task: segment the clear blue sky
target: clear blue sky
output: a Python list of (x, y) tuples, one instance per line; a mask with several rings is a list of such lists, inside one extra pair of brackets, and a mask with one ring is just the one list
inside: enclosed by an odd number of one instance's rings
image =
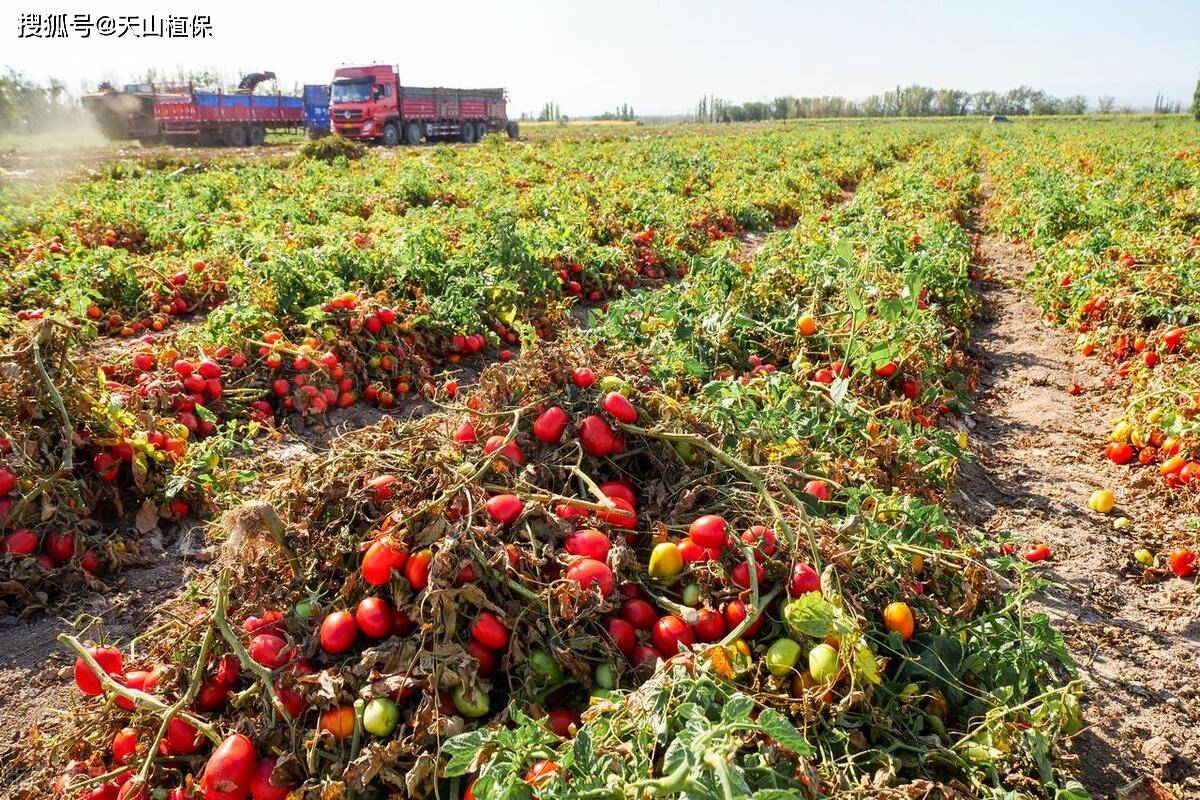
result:
[[(768, 99), (780, 94), (839, 94), (854, 98), (913, 82), (971, 90), (1012, 88), (1023, 83), (1056, 94), (1115, 95), (1122, 104), (1149, 105), (1157, 92), (1188, 103), (1200, 68), (1200, 0), (1110, 0), (949, 2), (854, 0), (825, 2), (670, 0), (580, 2), (529, 0), (405, 0), (380, 9), (372, 2), (319, 3), (311, 12), (303, 2), (192, 0), (187, 3), (79, 0), (69, 4), (18, 1), (7, 5), (5, 29), (0, 35), (0, 62), (41, 78), (56, 74), (74, 88), (106, 78), (122, 81), (149, 68), (217, 68), (232, 79), (242, 71), (274, 69), (284, 86), (327, 81), (339, 64), (378, 62), (399, 64), (404, 81), (415, 84), (506, 86), (515, 111), (532, 110), (553, 99), (567, 115), (595, 113), (628, 102), (640, 113), (686, 112), (706, 92), (734, 101)], [(18, 39), (18, 13), (22, 11), (104, 14), (203, 13), (212, 16), (214, 35), (210, 40)]]

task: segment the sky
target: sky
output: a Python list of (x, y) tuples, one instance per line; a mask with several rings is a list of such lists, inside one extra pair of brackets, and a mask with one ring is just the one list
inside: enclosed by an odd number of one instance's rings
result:
[[(0, 63), (42, 80), (55, 75), (75, 91), (106, 78), (120, 84), (141, 76), (149, 66), (162, 70), (215, 68), (234, 82), (241, 72), (274, 70), (286, 91), (299, 84), (327, 82), (338, 65), (373, 63), (398, 64), (403, 82), (415, 85), (505, 86), (510, 92), (510, 114), (532, 111), (553, 100), (566, 115), (589, 115), (630, 103), (639, 115), (689, 112), (703, 94), (733, 101), (768, 100), (779, 95), (840, 95), (856, 99), (900, 85), (915, 83), (974, 91), (1028, 85), (1056, 95), (1116, 96), (1119, 105), (1150, 106), (1157, 92), (1188, 105), (1200, 68), (1200, 0), (1066, 0), (1004, 0), (937, 2), (930, 0), (830, 0), (826, 1), (604, 0), (597, 2), (525, 0), (426, 0), (386, 3), (202, 0), (75, 2), (69, 5), (39, 0), (10, 0), (0, 35)], [(19, 38), (19, 17), (22, 12), (102, 15), (207, 14), (213, 23), (211, 39), (80, 38), (73, 29), (65, 39)]]

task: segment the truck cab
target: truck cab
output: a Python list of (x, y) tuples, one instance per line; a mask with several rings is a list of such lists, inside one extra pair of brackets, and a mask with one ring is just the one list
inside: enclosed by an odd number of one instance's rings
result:
[(395, 68), (385, 65), (373, 65), (361, 67), (347, 67), (336, 70), (331, 89), (330, 104), (330, 118), (334, 132), (341, 137), (364, 140), (380, 140), (391, 146), (398, 144), (400, 133), (399, 79)]

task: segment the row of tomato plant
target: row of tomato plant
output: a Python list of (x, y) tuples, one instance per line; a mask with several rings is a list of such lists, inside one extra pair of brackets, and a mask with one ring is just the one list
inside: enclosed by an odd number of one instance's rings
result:
[[(1099, 359), (1111, 370), (1106, 382), (1127, 392), (1123, 412), (1103, 438), (1103, 457), (1130, 470), (1149, 470), (1167, 490), (1192, 497), (1200, 488), (1200, 282), (1200, 197), (1196, 189), (1200, 173), (1200, 152), (1191, 127), (1179, 124), (1126, 124), (1109, 126), (1080, 123), (1041, 129), (1020, 137), (999, 137), (988, 146), (989, 169), (996, 181), (994, 222), (999, 231), (1032, 249), (1037, 260), (1027, 282), (1050, 322), (1077, 332), (1076, 346), (1083, 355)], [(1168, 542), (1161, 556), (1139, 551), (1137, 558), (1149, 567), (1160, 563), (1182, 578), (1194, 574), (1197, 542), (1193, 539)]]
[[(678, 253), (678, 283), (634, 292), (602, 309), (590, 332), (551, 327), (556, 343), (525, 339), (519, 359), (485, 368), (475, 386), (436, 387), (447, 408), (410, 423), (383, 422), (349, 434), (264, 487), (259, 501), (228, 514), (213, 535), (226, 538), (211, 582), (182, 597), (171, 620), (142, 637), (136, 652), (62, 637), (75, 653), (79, 698), (69, 732), (48, 744), (67, 796), (252, 798), (355, 796), (552, 797), (814, 797), (943, 791), (985, 796), (1087, 796), (1052, 767), (1058, 746), (1079, 724), (1070, 661), (1045, 618), (1022, 607), (1032, 584), (1008, 546), (957, 528), (940, 505), (965, 444), (956, 427), (974, 380), (961, 348), (974, 310), (970, 289), (974, 241), (962, 226), (978, 192), (977, 151), (967, 135), (918, 141), (921, 129), (867, 128), (884, 160), (830, 194), (780, 193), (795, 209), (755, 253), (725, 241)], [(248, 381), (270, 379), (270, 411), (311, 382), (275, 393), (274, 354), (295, 372), (361, 373), (364, 348), (331, 346), (353, 336), (398, 303), (336, 287), (299, 330), (276, 314), (254, 333), (255, 349), (157, 358), (175, 374), (162, 400), (226, 400), (225, 369), (239, 353), (254, 362)], [(646, 197), (649, 164), (688, 195), (701, 183), (703, 160), (680, 159), (678, 140), (492, 146), (493, 174), (565, 173), (572, 154), (601, 146), (622, 164), (604, 175), (590, 158), (587, 184), (618, 187), (632, 213), (671, 214)], [(857, 135), (791, 132), (733, 135), (687, 145), (740, 163), (777, 164), (786, 174), (807, 173), (786, 152), (846, 137), (823, 161), (856, 160)], [(144, 385), (157, 379), (135, 364), (104, 375), (103, 385)], [(449, 192), (479, 192), (487, 171), (445, 182)], [(670, 229), (663, 221), (638, 218), (635, 237)], [(505, 203), (525, 189), (502, 181), (489, 190)], [(457, 150), (425, 151), (429, 160), (480, 157)], [(712, 191), (748, 191), (720, 176)], [(254, 315), (277, 313), (266, 304), (244, 306)]]

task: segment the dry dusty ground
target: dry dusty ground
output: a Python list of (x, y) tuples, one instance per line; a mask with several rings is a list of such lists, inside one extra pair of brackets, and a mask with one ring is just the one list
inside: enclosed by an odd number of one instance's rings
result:
[[(1145, 545), (1153, 552), (1181, 538), (1183, 526), (1197, 517), (1178, 507), (1149, 481), (1131, 484), (1129, 468), (1115, 466), (1099, 457), (1104, 435), (1119, 412), (1120, 389), (1105, 389), (1098, 361), (1077, 355), (1068, 335), (1043, 323), (1039, 312), (1018, 286), (1030, 263), (1022, 248), (985, 235), (980, 246), (992, 279), (980, 285), (983, 315), (974, 335), (973, 350), (982, 367), (972, 446), (979, 459), (961, 470), (959, 503), (963, 516), (987, 534), (1006, 531), (1050, 544), (1054, 554), (1043, 574), (1056, 585), (1038, 595), (1035, 606), (1049, 615), (1078, 663), (1089, 692), (1084, 705), (1087, 729), (1072, 742), (1081, 780), (1097, 798), (1116, 797), (1119, 789), (1142, 775), (1160, 778), (1186, 797), (1200, 797), (1200, 689), (1200, 604), (1195, 584), (1158, 575), (1146, 577), (1130, 560), (1134, 550)], [(1112, 488), (1118, 495), (1118, 507), (1109, 518), (1086, 510), (1086, 500), (1096, 488)], [(1112, 517), (1129, 516), (1132, 527), (1114, 531)], [(1072, 382), (1084, 388), (1078, 397), (1067, 394)]]

